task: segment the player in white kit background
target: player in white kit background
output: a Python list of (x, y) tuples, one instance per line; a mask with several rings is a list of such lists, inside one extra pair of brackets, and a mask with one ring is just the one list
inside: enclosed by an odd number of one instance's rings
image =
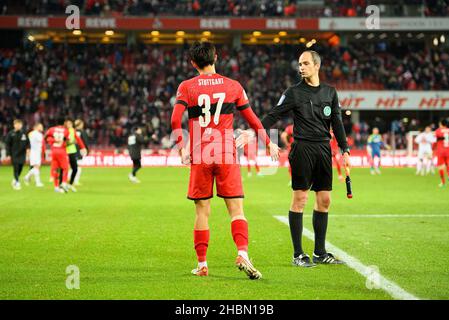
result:
[(31, 169), (24, 178), (25, 182), (28, 185), (30, 182), (30, 178), (34, 177), (36, 187), (43, 187), (40, 177), (40, 168), (42, 163), (42, 159), (45, 154), (45, 146), (43, 132), (43, 125), (40, 123), (36, 123), (33, 128), (33, 129), (28, 135), (30, 143), (30, 165)]
[(418, 156), (417, 169), (416, 174), (419, 175), (429, 174), (431, 170), (433, 174), (434, 172), (433, 159), (432, 144), (436, 142), (436, 137), (432, 131), (430, 126), (427, 126), (424, 131), (417, 135), (415, 141), (418, 145)]

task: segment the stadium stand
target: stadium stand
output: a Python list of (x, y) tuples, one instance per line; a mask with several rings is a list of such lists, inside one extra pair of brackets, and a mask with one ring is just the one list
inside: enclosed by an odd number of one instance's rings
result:
[(37, 1), (27, 0), (23, 1), (3, 0), (0, 4), (1, 14), (18, 14), (49, 15), (64, 14), (66, 6), (70, 4), (79, 6), (82, 10), (82, 14), (87, 15), (117, 16), (128, 15), (135, 16), (139, 15), (166, 16), (174, 15), (207, 16), (236, 16), (285, 17), (357, 17), (364, 16), (366, 5), (377, 5), (381, 7), (385, 16), (449, 16), (449, 0), (404, 0), (400, 1), (374, 0), (293, 0), (285, 1), (251, 0), (247, 1), (237, 0), (222, 1), (218, 0), (184, 0), (180, 1), (170, 0), (83, 0), (71, 1), (59, 0)]

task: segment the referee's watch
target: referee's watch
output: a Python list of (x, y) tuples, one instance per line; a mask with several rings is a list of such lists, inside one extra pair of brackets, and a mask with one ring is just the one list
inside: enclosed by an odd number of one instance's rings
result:
[(349, 153), (347, 154), (350, 155), (350, 151), (349, 148), (347, 148), (341, 151), (342, 155), (345, 153)]

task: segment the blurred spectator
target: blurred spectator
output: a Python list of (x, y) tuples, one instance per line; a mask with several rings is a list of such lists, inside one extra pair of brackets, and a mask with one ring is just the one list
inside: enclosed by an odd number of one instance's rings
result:
[[(0, 140), (4, 137), (13, 119), (20, 116), (30, 126), (37, 121), (43, 122), (45, 127), (49, 127), (59, 115), (83, 119), (91, 142), (98, 146), (123, 146), (130, 129), (136, 125), (141, 126), (149, 141), (149, 146), (165, 147), (170, 133), (169, 121), (177, 87), (181, 81), (196, 75), (187, 58), (187, 47), (137, 45), (133, 46), (119, 45), (81, 45), (53, 44), (51, 48), (37, 49), (34, 44), (29, 42), (22, 47), (14, 49), (0, 49)], [(449, 55), (436, 47), (427, 47), (420, 45), (392, 44), (388, 51), (378, 55), (374, 45), (364, 44), (353, 44), (343, 47), (318, 44), (315, 49), (323, 56), (322, 74), (323, 80), (339, 88), (345, 82), (363, 82), (376, 83), (387, 89), (404, 90), (422, 89), (448, 90), (449, 86), (445, 70), (449, 70)], [(239, 80), (246, 88), (252, 106), (257, 114), (263, 115), (276, 104), (280, 94), (288, 87), (299, 80), (297, 63), (298, 47), (290, 45), (278, 46), (243, 46), (239, 51), (225, 46), (218, 46), (219, 61), (216, 68), (219, 73)], [(353, 133), (355, 146), (363, 144), (372, 125), (379, 126), (383, 133), (391, 128), (379, 119), (376, 123), (345, 124), (346, 131)], [(403, 124), (395, 125), (395, 132), (401, 133)], [(237, 115), (237, 125), (243, 123)]]

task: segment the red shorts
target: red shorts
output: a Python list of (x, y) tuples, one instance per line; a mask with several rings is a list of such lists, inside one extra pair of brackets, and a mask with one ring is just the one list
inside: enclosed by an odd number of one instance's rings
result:
[(437, 152), (437, 166), (446, 165), (444, 164), (449, 165), (449, 150), (442, 150)]
[(51, 163), (51, 168), (60, 168), (64, 170), (68, 170), (69, 165), (68, 156), (66, 152), (54, 152), (53, 150), (51, 157), (52, 158)]
[(242, 183), (241, 179), (240, 164), (191, 164), (190, 173), (190, 177), (188, 195), (188, 199), (195, 200), (205, 200), (213, 197), (213, 190), (214, 180), (215, 178), (217, 196), (224, 198), (244, 198)]

